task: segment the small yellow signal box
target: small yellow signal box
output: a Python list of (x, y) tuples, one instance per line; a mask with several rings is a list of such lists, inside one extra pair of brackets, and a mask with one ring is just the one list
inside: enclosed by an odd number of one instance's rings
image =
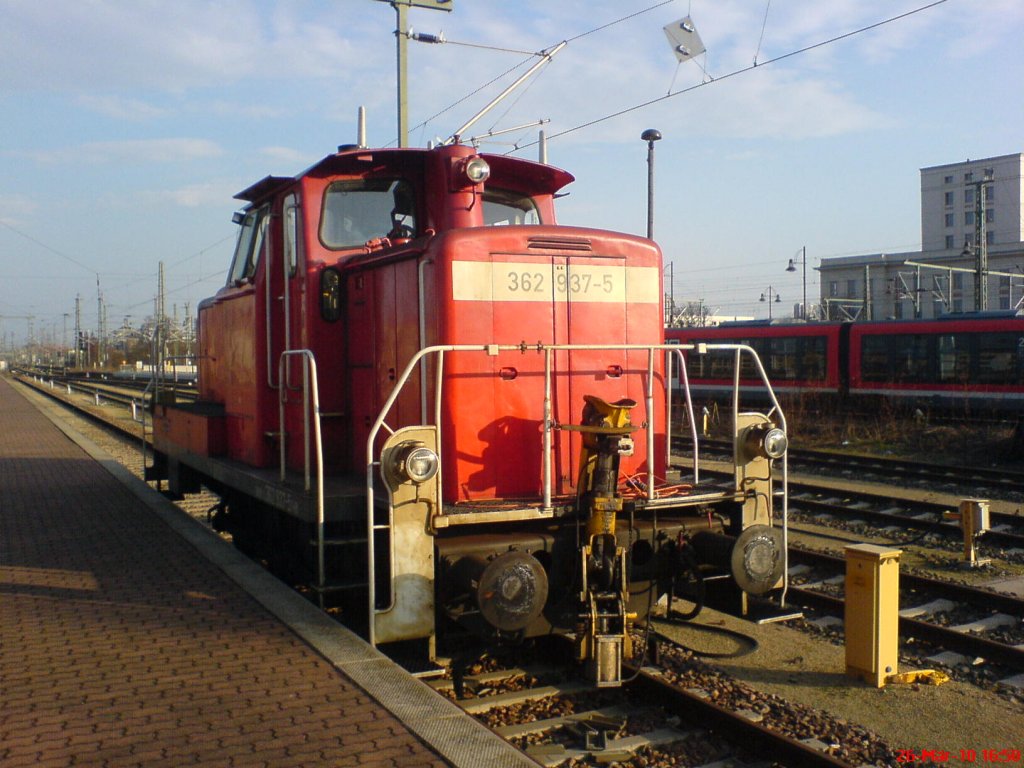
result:
[(883, 687), (888, 677), (898, 672), (899, 562), (901, 550), (869, 544), (859, 544), (846, 547), (845, 609), (846, 675), (861, 678), (876, 687)]

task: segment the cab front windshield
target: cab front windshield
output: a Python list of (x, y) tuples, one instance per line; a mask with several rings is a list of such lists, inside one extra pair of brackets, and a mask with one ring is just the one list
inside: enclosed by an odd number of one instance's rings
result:
[(483, 209), (484, 225), (489, 226), (528, 225), (537, 225), (541, 223), (540, 217), (535, 202), (531, 197), (515, 192), (492, 188), (486, 188), (483, 194)]

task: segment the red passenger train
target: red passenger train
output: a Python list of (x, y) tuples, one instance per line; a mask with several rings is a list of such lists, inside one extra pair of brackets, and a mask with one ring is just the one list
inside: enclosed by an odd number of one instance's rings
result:
[[(758, 353), (777, 392), (832, 396), (854, 405), (884, 398), (902, 406), (943, 409), (1014, 412), (1024, 409), (1024, 317), (1011, 311), (948, 315), (934, 320), (907, 320), (878, 322), (808, 323), (735, 322), (709, 328), (669, 329), (665, 336), (671, 341), (690, 344), (731, 342), (749, 345)], [(720, 353), (705, 355), (689, 354), (688, 371), (691, 388), (696, 392), (717, 397), (731, 390), (734, 381), (732, 357)], [(742, 385), (755, 391), (761, 388), (749, 365), (740, 370)]]
[(153, 411), (154, 459), (147, 473), (180, 494), (207, 485), (223, 498), (213, 522), (240, 546), (292, 578), (305, 579), (375, 644), (424, 638), (434, 650), (451, 639), (472, 636), (514, 641), (556, 632), (574, 634), (578, 656), (601, 684), (617, 684), (621, 660), (629, 651), (628, 626), (679, 578), (710, 567), (730, 568), (747, 595), (783, 588), (785, 555), (766, 464), (785, 454), (784, 420), (780, 411), (739, 413), (735, 421), (737, 467), (732, 481), (715, 487), (699, 481), (698, 471), (669, 480), (668, 455), (671, 394), (664, 366), (676, 355), (663, 341), (661, 251), (648, 239), (615, 232), (555, 225), (554, 198), (573, 178), (555, 167), (454, 145), (425, 150), (343, 147), (295, 177), (266, 177), (236, 196), (247, 203), (226, 286), (199, 306), (198, 402), (180, 403), (162, 390)]

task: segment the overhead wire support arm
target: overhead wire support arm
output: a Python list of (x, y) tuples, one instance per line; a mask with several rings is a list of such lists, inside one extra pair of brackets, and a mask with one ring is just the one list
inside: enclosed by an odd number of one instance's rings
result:
[(510, 133), (518, 132), (532, 127), (544, 125), (550, 122), (550, 118), (543, 118), (528, 123), (500, 130), (489, 130), (483, 134), (479, 134), (469, 138), (468, 142), (475, 146), (480, 142), (486, 139)]
[(447, 143), (456, 143), (467, 129), (476, 123), (513, 91), (533, 75), (537, 71), (546, 64), (567, 45), (567, 41), (562, 41), (549, 51), (539, 52), (540, 60), (536, 63), (514, 82), (510, 85), (468, 121), (457, 129), (449, 139)]

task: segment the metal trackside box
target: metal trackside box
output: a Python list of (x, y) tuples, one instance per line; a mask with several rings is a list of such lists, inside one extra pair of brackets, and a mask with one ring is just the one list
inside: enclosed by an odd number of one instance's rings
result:
[(859, 544), (846, 547), (845, 611), (846, 667), (847, 675), (860, 678), (877, 687), (884, 687), (887, 678), (898, 671), (898, 654), (899, 560), (902, 550), (868, 544)]

